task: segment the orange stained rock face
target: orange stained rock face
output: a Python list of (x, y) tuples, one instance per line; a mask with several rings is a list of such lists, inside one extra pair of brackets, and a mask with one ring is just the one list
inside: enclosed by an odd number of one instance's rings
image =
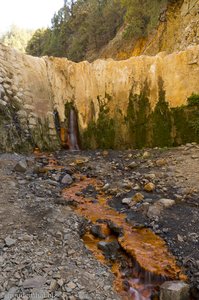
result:
[[(142, 269), (156, 275), (172, 279), (179, 279), (185, 280), (186, 278), (182, 273), (180, 269), (177, 265), (174, 257), (170, 254), (164, 241), (150, 230), (148, 229), (135, 229), (125, 221), (126, 215), (118, 212), (108, 206), (107, 202), (102, 193), (96, 197), (97, 202), (93, 203), (92, 198), (86, 198), (82, 195), (78, 193), (90, 185), (94, 185), (99, 191), (102, 185), (94, 179), (84, 177), (78, 182), (63, 191), (63, 196), (69, 199), (76, 201), (78, 203), (77, 212), (81, 215), (92, 221), (94, 223), (98, 220), (109, 220), (118, 226), (123, 228), (124, 235), (120, 237), (119, 236), (118, 241), (123, 249), (132, 257), (134, 258)], [(93, 241), (89, 233), (85, 238), (86, 243), (95, 248), (93, 252), (99, 255), (98, 250), (93, 244)], [(96, 246), (98, 242), (96, 238)]]
[(68, 130), (66, 128), (62, 127), (60, 129), (60, 135), (61, 143), (62, 147), (67, 148), (69, 147), (68, 142)]

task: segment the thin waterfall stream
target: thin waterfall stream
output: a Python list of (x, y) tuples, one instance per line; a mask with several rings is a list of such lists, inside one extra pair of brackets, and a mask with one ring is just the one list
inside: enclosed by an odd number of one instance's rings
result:
[(78, 141), (78, 123), (77, 116), (76, 112), (74, 108), (71, 108), (69, 114), (68, 134), (69, 146), (69, 150), (80, 150), (79, 144)]

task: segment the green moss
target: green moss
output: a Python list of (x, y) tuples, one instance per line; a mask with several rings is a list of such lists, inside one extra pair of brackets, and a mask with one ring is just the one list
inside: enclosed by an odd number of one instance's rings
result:
[(165, 92), (163, 88), (163, 82), (160, 78), (159, 81), (159, 100), (153, 112), (151, 117), (152, 117), (153, 142), (153, 146), (165, 147), (166, 146), (171, 146), (173, 143), (171, 134), (172, 130), (172, 119), (171, 110), (170, 112), (169, 106), (165, 99)]
[(135, 94), (131, 93), (129, 98), (129, 102), (127, 110), (127, 114), (125, 119), (126, 121), (129, 133), (129, 145), (137, 148), (141, 148), (147, 146), (148, 142), (148, 136), (150, 117), (150, 106), (147, 94), (148, 94), (148, 89), (146, 84), (140, 95)]
[(91, 121), (90, 121), (87, 128), (83, 133), (81, 137), (81, 142), (83, 146), (84, 149), (95, 149), (97, 148), (96, 135), (96, 124), (93, 120)]
[(187, 100), (188, 106), (199, 106), (199, 95), (194, 93), (189, 97), (188, 98)]
[(115, 120), (109, 116), (109, 108), (108, 108), (106, 103), (102, 103), (104, 102), (98, 97), (99, 107), (100, 109), (98, 119), (96, 122), (92, 118), (88, 125), (87, 129), (83, 132), (82, 139), (82, 144), (84, 148), (97, 149), (95, 148), (110, 149), (114, 149), (115, 147)]
[[(157, 104), (153, 111), (151, 110), (149, 100), (149, 93), (147, 84), (145, 84), (140, 94), (141, 95), (130, 93), (128, 106), (125, 118), (119, 109), (115, 109), (114, 117), (110, 117), (108, 105), (111, 98), (106, 95), (105, 103), (99, 96), (98, 98), (100, 110), (98, 119), (95, 123), (93, 108), (91, 107), (92, 115), (87, 128), (82, 135), (82, 139), (84, 148), (90, 148), (94, 149), (99, 148), (110, 148), (119, 149), (127, 148), (160, 147), (169, 147), (195, 141), (199, 143), (199, 115), (197, 97), (195, 94), (188, 98), (188, 104), (189, 105), (170, 109), (165, 97), (163, 82), (160, 77), (159, 82), (159, 95)], [(106, 102), (108, 97), (109, 98), (108, 103)]]

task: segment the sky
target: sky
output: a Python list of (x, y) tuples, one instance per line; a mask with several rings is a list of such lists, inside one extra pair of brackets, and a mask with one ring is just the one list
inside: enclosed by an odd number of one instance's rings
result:
[(34, 29), (50, 26), (52, 18), (55, 12), (59, 10), (64, 4), (64, 0), (0, 0), (0, 33), (7, 31), (11, 25), (16, 25), (21, 28)]

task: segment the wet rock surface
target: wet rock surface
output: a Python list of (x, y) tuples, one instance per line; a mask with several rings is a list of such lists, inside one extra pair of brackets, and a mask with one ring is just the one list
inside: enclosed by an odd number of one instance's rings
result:
[[(194, 143), (172, 149), (157, 149), (122, 151), (112, 151), (58, 152), (54, 154), (62, 168), (47, 168), (48, 160), (45, 156), (40, 158), (32, 156), (26, 157), (15, 154), (1, 154), (0, 159), (0, 223), (0, 299), (7, 299), (8, 294), (28, 296), (34, 292), (42, 298), (48, 298), (50, 293), (57, 299), (119, 299), (113, 289), (113, 283), (114, 277), (107, 268), (95, 259), (92, 254), (85, 246), (81, 238), (87, 225), (85, 220), (75, 214), (70, 203), (60, 197), (62, 189), (74, 183), (76, 173), (103, 181), (103, 189), (105, 194), (109, 199), (109, 205), (119, 211), (126, 214), (126, 222), (137, 228), (148, 227), (167, 242), (168, 247), (187, 274), (193, 299), (199, 299), (199, 191), (198, 186), (199, 146)], [(78, 193), (95, 201), (96, 193), (95, 187), (91, 185)], [(102, 242), (100, 246), (105, 251), (112, 249), (117, 250), (118, 244)], [(92, 235), (103, 237), (100, 227), (92, 225), (90, 230)], [(14, 166), (21, 161), (25, 162), (27, 167), (23, 172), (17, 171)], [(107, 221), (110, 229), (118, 235), (123, 234), (121, 229)], [(66, 181), (62, 182), (65, 175)]]

